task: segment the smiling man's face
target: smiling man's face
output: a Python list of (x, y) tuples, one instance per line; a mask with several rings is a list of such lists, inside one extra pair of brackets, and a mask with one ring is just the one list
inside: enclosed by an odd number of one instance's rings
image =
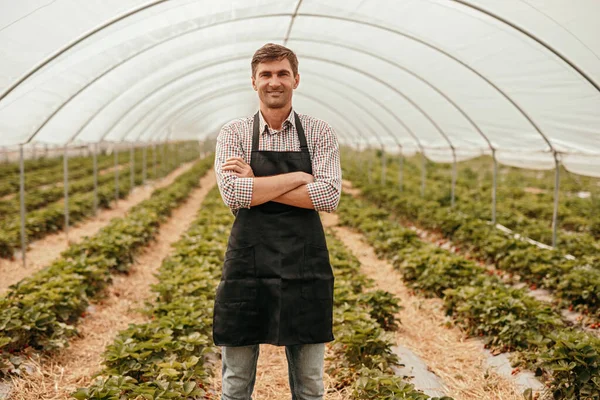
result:
[(258, 93), (260, 102), (268, 108), (276, 109), (291, 106), (293, 90), (297, 88), (300, 78), (299, 74), (294, 76), (289, 60), (286, 58), (278, 61), (261, 62), (257, 66), (255, 76), (252, 77), (252, 83), (253, 87)]

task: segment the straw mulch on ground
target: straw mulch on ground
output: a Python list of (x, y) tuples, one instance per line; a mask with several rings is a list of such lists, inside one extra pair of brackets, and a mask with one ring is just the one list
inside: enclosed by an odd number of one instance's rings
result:
[(193, 220), (206, 194), (217, 182), (212, 170), (201, 181), (201, 188), (194, 190), (186, 202), (175, 210), (169, 220), (162, 225), (155, 241), (138, 257), (129, 274), (114, 276), (114, 283), (108, 288), (106, 297), (90, 308), (89, 315), (77, 326), (81, 336), (73, 341), (69, 347), (50, 357), (44, 358), (31, 365), (33, 373), (23, 378), (13, 380), (14, 387), (10, 400), (34, 400), (45, 399), (49, 400), (70, 399), (69, 395), (79, 387), (86, 386), (91, 382), (93, 375), (101, 369), (102, 355), (107, 345), (112, 343), (118, 332), (126, 328), (131, 323), (144, 323), (145, 317), (139, 312), (146, 301), (151, 301), (155, 295), (150, 291), (150, 285), (156, 282), (155, 274), (166, 256), (171, 252), (171, 245), (186, 231)]
[(399, 299), (403, 309), (396, 315), (401, 321), (401, 327), (396, 333), (397, 343), (410, 349), (421, 358), (431, 371), (439, 377), (447, 389), (447, 394), (457, 400), (494, 400), (523, 399), (513, 381), (505, 379), (487, 367), (481, 343), (477, 340), (469, 339), (457, 328), (452, 327), (442, 308), (442, 302), (438, 299), (426, 299), (416, 296), (403, 284), (401, 276), (388, 262), (378, 259), (372, 247), (364, 241), (363, 236), (345, 227), (337, 226), (337, 216), (333, 214), (322, 214), (324, 226), (333, 228), (335, 234), (353, 253), (361, 263), (363, 273), (373, 279), (377, 288), (393, 293)]

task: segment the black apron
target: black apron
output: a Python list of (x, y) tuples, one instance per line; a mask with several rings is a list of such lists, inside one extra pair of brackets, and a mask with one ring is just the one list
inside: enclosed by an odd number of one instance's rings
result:
[[(238, 211), (230, 235), (221, 278), (216, 295), (213, 320), (213, 336), (215, 344), (221, 346), (240, 346), (265, 343), (276, 345), (290, 345), (322, 343), (332, 341), (333, 286), (334, 280), (323, 228), (317, 211), (273, 202), (269, 202)], [(291, 152), (259, 151), (259, 113), (254, 116), (252, 149), (250, 165), (256, 177), (269, 176), (299, 171), (312, 174), (312, 167), (305, 134), (298, 116), (294, 114), (301, 152)]]

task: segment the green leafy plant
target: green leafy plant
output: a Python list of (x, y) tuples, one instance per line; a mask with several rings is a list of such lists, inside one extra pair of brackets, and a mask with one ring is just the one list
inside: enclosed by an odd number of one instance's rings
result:
[(126, 217), (114, 219), (96, 234), (71, 247), (54, 263), (13, 286), (1, 303), (0, 312), (0, 358), (4, 358), (4, 364), (10, 365), (10, 354), (22, 352), (29, 348), (47, 351), (67, 345), (69, 337), (76, 333), (74, 325), (79, 319), (93, 297), (97, 296), (111, 280), (111, 273), (120, 272), (127, 272), (135, 256), (157, 233), (160, 223), (166, 219), (172, 209), (182, 202), (199, 183), (199, 179), (212, 166), (212, 160), (205, 159), (180, 176), (170, 185), (164, 189), (155, 191), (152, 196), (132, 209)]

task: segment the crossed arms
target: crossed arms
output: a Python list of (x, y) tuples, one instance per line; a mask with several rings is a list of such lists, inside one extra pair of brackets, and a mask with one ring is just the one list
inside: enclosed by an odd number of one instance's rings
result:
[(234, 213), (238, 209), (251, 207), (272, 201), (303, 208), (314, 209), (318, 211), (332, 212), (336, 209), (340, 199), (341, 189), (341, 173), (338, 142), (335, 133), (328, 125), (320, 131), (311, 156), (313, 175), (302, 172), (295, 172), (266, 177), (255, 177), (251, 168), (248, 164), (248, 155), (251, 143), (243, 143), (236, 128), (226, 124), (218, 135), (214, 165), (220, 192), (225, 203)]
[(307, 185), (314, 182), (314, 177), (308, 173), (302, 172), (295, 172), (265, 177), (255, 177), (251, 168), (241, 157), (233, 157), (226, 160), (222, 167), (222, 171), (229, 171), (239, 178), (253, 178), (252, 196), (250, 206), (256, 206), (271, 201), (308, 209), (315, 209), (314, 205), (310, 197)]

